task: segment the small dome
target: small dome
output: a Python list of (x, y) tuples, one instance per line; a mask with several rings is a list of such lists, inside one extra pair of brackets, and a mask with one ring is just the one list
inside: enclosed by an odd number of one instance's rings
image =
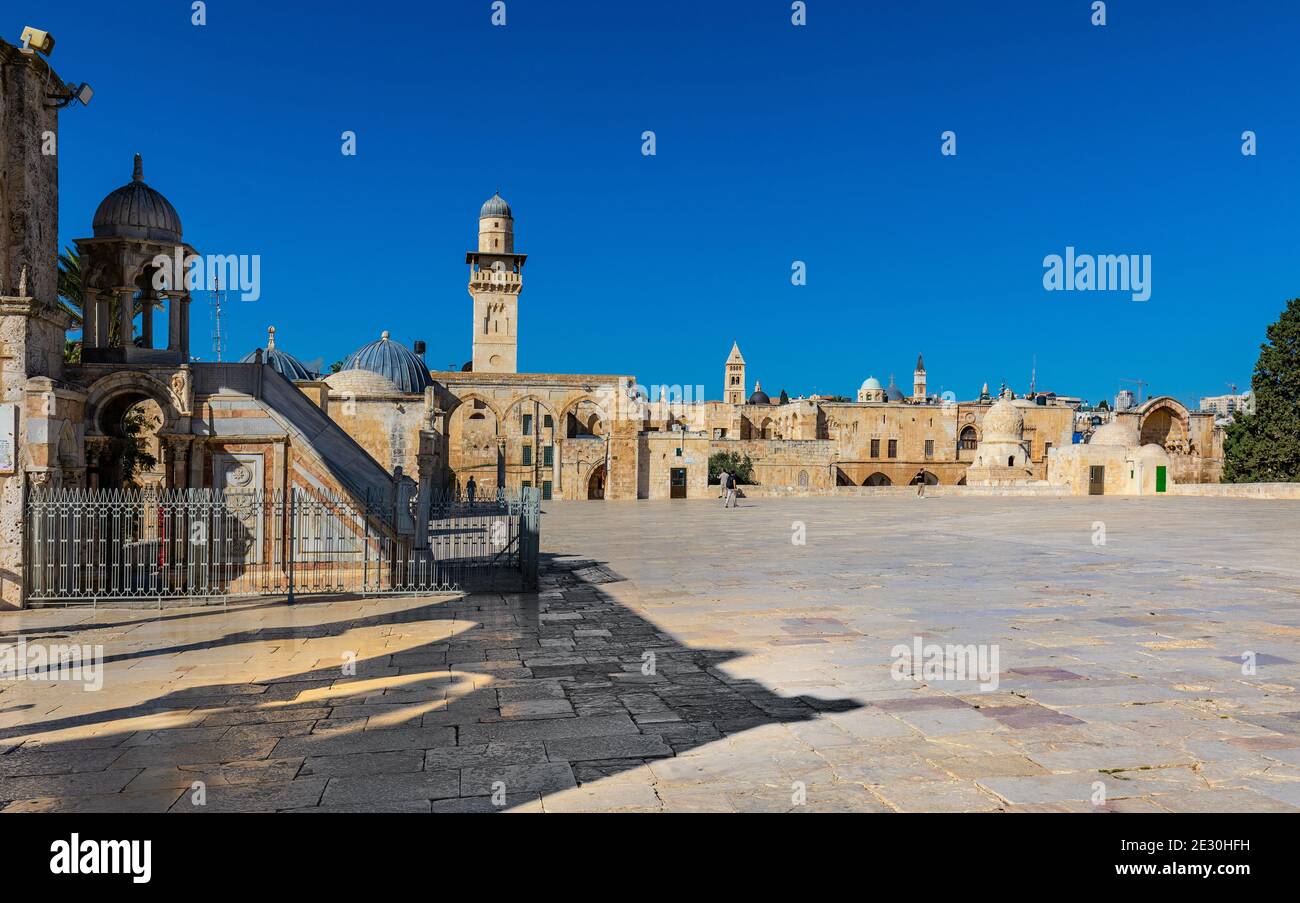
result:
[(343, 370), (326, 377), (324, 381), (330, 388), (331, 393), (360, 396), (379, 395), (383, 396), (399, 394), (401, 390), (392, 381), (381, 375), (372, 371), (356, 369), (357, 370)]
[(1098, 428), (1093, 434), (1088, 444), (1092, 446), (1104, 446), (1128, 448), (1138, 446), (1138, 437), (1136, 429), (1128, 427), (1119, 421), (1113, 421)]
[(886, 395), (886, 400), (892, 402), (901, 402), (905, 400), (905, 397), (899, 388), (896, 386), (894, 378), (891, 375), (891, 382), (885, 391)]
[(1009, 400), (1004, 398), (993, 404), (982, 420), (982, 443), (1018, 443), (1022, 441), (1024, 421), (1021, 411)]
[(181, 243), (182, 226), (178, 213), (172, 205), (161, 193), (150, 187), (143, 180), (142, 158), (138, 153), (134, 159), (134, 171), (132, 181), (110, 193), (100, 204), (93, 218), (93, 233), (95, 238), (123, 238), (175, 243)]
[(258, 351), (263, 351), (263, 361), (268, 364), (280, 374), (291, 380), (314, 380), (318, 377), (294, 356), (277, 348), (275, 342), (275, 327), (270, 327), (268, 331), (268, 340), (266, 349), (256, 349), (242, 359), (240, 363), (254, 363)]
[(509, 205), (498, 193), (494, 193), (494, 195), (483, 204), (480, 214), (480, 218), (497, 217), (512, 218), (512, 213)]
[(861, 391), (880, 390), (883, 388), (879, 380), (872, 376), (862, 383)]
[(747, 403), (751, 405), (770, 405), (771, 401), (769, 396), (761, 390), (761, 383), (756, 381), (754, 393), (750, 396)]
[(400, 343), (391, 340), (388, 331), (384, 331), (379, 341), (371, 343), (359, 349), (347, 358), (342, 367), (342, 371), (355, 370), (365, 370), (382, 375), (394, 384), (399, 392), (406, 394), (420, 394), (433, 383), (424, 360)]
[(1137, 453), (1137, 457), (1142, 460), (1151, 461), (1160, 464), (1171, 464), (1171, 460), (1167, 451), (1162, 447), (1152, 442), (1141, 447)]

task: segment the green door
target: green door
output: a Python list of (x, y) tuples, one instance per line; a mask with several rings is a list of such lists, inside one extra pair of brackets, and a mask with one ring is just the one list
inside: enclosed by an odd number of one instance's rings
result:
[(1167, 470), (1166, 466), (1157, 466), (1156, 481), (1156, 493), (1165, 493), (1167, 485)]

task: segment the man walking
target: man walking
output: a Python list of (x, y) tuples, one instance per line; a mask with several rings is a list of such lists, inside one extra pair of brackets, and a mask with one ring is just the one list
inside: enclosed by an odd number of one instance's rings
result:
[(734, 474), (728, 474), (726, 491), (724, 495), (724, 507), (737, 507), (736, 482), (736, 478)]
[(724, 500), (724, 508), (725, 506), (728, 482), (729, 478), (728, 472), (725, 469), (721, 472), (719, 481), (720, 489), (720, 496), (718, 496)]

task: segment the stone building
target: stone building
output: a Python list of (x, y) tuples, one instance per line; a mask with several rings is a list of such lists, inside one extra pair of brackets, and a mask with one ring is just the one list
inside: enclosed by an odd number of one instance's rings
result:
[[(869, 377), (853, 401), (768, 395), (757, 380), (747, 396), (747, 363), (736, 343), (725, 361), (722, 401), (653, 401), (631, 374), (519, 373), (523, 253), (516, 253), (514, 212), (498, 192), (479, 211), (477, 249), (466, 254), (473, 322), (469, 362), (458, 371), (429, 370), (422, 341), (408, 349), (384, 332), (349, 355), (339, 372), (322, 377), (279, 344), (276, 333), (238, 362), (197, 362), (190, 357), (190, 296), (183, 264), (202, 259), (184, 236), (181, 213), (145, 177), (144, 160), (135, 156), (129, 181), (107, 193), (77, 246), (82, 258), (82, 311), (66, 311), (57, 298), (57, 156), (41, 152), (57, 139), (57, 103), (69, 90), (42, 58), (0, 42), (0, 546), (0, 603), (22, 604), (25, 491), (40, 487), (194, 489), (335, 495), (361, 503), (419, 497), (421, 506), (439, 489), (538, 489), (545, 499), (596, 500), (709, 498), (708, 459), (721, 451), (748, 457), (763, 491), (833, 491), (835, 487), (1058, 481), (1075, 486), (1104, 466), (1107, 491), (1219, 480), (1223, 441), (1211, 414), (1194, 414), (1169, 397), (1121, 412), (1093, 437), (1092, 448), (1071, 447), (1074, 410), (1050, 397), (951, 400), (929, 394), (925, 364), (918, 354), (911, 396)], [(64, 354), (74, 315), (82, 316), (79, 356)], [(141, 449), (155, 460), (152, 466), (126, 467)], [(1108, 440), (1110, 426), (1123, 431), (1123, 442)]]

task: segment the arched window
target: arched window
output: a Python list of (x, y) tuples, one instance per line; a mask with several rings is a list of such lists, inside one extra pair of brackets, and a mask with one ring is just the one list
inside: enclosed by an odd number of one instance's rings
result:
[(973, 426), (967, 426), (960, 432), (959, 447), (962, 450), (975, 450), (978, 445), (977, 433)]

